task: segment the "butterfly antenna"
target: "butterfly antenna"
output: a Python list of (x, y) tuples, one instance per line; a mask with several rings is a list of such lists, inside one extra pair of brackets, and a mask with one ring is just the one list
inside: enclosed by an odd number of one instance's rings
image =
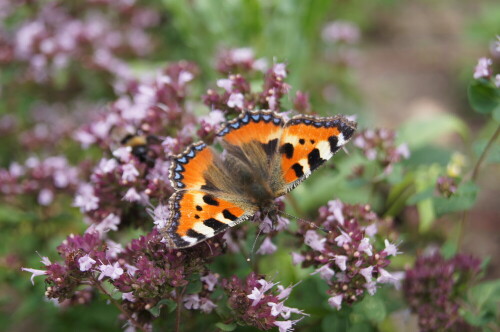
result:
[(204, 243), (209, 247), (211, 255), (213, 255), (213, 252), (211, 247), (209, 243), (207, 242)]
[(259, 226), (259, 232), (258, 232), (256, 237), (253, 243), (251, 251), (250, 256), (247, 260), (248, 261), (252, 260), (254, 256), (254, 252), (256, 244), (262, 232), (262, 230)]
[(297, 217), (293, 215), (291, 215), (283, 211), (278, 210), (277, 212), (287, 217), (292, 218), (298, 221), (298, 222), (302, 222), (308, 224), (313, 227), (322, 231), (326, 233), (330, 233), (332, 231), (327, 230), (324, 228), (319, 226), (312, 222), (308, 220)]

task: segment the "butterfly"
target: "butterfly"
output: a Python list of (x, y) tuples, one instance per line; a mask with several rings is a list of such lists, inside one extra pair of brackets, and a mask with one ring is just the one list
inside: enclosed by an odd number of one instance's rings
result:
[(358, 124), (341, 115), (330, 117), (319, 117), (304, 115), (296, 115), (286, 122), (280, 114), (267, 110), (245, 110), (237, 118), (225, 123), (217, 133), (224, 151), (220, 154), (202, 142), (193, 143), (181, 154), (174, 156), (170, 168), (169, 180), (175, 191), (169, 199), (170, 218), (160, 231), (166, 240), (167, 246), (173, 248), (184, 248), (193, 246), (250, 218), (257, 212), (273, 217), (277, 212), (274, 200), (295, 188), (315, 170), (333, 156), (352, 136)]

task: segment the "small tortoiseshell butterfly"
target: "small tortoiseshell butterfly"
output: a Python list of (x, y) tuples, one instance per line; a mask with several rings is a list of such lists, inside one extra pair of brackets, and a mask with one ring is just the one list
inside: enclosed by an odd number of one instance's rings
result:
[(320, 117), (298, 115), (286, 121), (277, 113), (266, 110), (242, 112), (240, 116), (226, 123), (217, 134), (222, 140), (221, 144), (225, 151), (219, 154), (202, 142), (194, 143), (182, 153), (174, 157), (170, 169), (170, 181), (176, 192), (169, 198), (170, 219), (161, 231), (167, 242), (167, 246), (174, 248), (184, 248), (192, 246), (244, 221), (259, 211), (273, 219), (276, 215), (275, 199), (289, 192), (329, 159), (351, 138), (356, 128), (356, 123), (348, 120), (344, 116)]

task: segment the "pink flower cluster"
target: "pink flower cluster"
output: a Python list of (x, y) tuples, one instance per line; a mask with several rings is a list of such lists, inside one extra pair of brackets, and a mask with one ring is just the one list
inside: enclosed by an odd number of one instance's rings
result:
[(320, 208), (320, 215), (316, 225), (327, 233), (323, 235), (315, 228), (308, 224), (303, 225), (299, 231), (306, 249), (299, 253), (292, 253), (293, 264), (300, 264), (304, 267), (314, 266), (316, 270), (311, 274), (317, 274), (330, 286), (328, 293), (330, 297), (328, 301), (331, 306), (337, 309), (341, 308), (343, 304), (351, 304), (358, 301), (366, 294), (373, 295), (381, 284), (392, 284), (398, 288), (402, 277), (402, 273), (391, 273), (385, 269), (390, 264), (389, 257), (400, 253), (396, 245), (385, 239), (385, 248), (380, 250), (375, 247), (375, 236), (378, 230), (378, 226), (386, 224), (367, 206), (345, 204), (338, 200), (328, 202), (328, 205)]
[(253, 326), (261, 330), (267, 330), (276, 327), (282, 332), (292, 331), (292, 327), (302, 318), (294, 319), (290, 319), (292, 314), (303, 316), (307, 314), (300, 310), (295, 308), (288, 307), (284, 304), (292, 291), (292, 287), (285, 288), (277, 283), (273, 283), (268, 281), (261, 275), (252, 272), (249, 276), (242, 280), (235, 276), (231, 278), (223, 280), (222, 285), (228, 297), (228, 304), (234, 315), (233, 320), (244, 325)]
[[(32, 283), (35, 276), (45, 275), (47, 287), (46, 296), (50, 299), (56, 299), (60, 304), (68, 300), (74, 301), (82, 296), (80, 288), (86, 284), (106, 292), (101, 284), (106, 280), (113, 285), (114, 291), (122, 294), (119, 305), (127, 312), (127, 319), (134, 320), (132, 325), (146, 327), (155, 318), (150, 311), (161, 299), (172, 299), (177, 301), (180, 296), (187, 309), (199, 309), (207, 313), (211, 312), (216, 306), (210, 297), (218, 283), (218, 277), (206, 270), (206, 263), (223, 252), (223, 244), (219, 237), (209, 240), (204, 245), (180, 251), (166, 248), (159, 233), (154, 228), (151, 233), (134, 240), (124, 247), (109, 239), (97, 230), (80, 235), (70, 235), (58, 248), (59, 255), (63, 258), (63, 263), (53, 263), (45, 256), (41, 262), (46, 266), (45, 270), (23, 268), (24, 271), (32, 273)], [(181, 294), (180, 290), (192, 280), (195, 275), (204, 286), (199, 294)]]
[[(157, 24), (159, 17), (153, 10), (141, 7), (130, 1), (103, 1), (89, 0), (85, 10), (81, 10), (64, 1), (50, 1), (43, 4), (28, 4), (35, 13), (34, 17), (21, 23), (11, 31), (6, 27), (1, 27), (4, 43), (0, 42), (0, 54), (4, 54), (4, 62), (14, 61), (28, 64), (27, 78), (32, 79), (36, 82), (43, 82), (52, 78), (58, 71), (67, 67), (72, 63), (82, 63), (88, 68), (102, 70), (120, 77), (129, 75), (129, 69), (125, 62), (120, 58), (128, 54), (145, 55), (152, 51), (153, 45), (152, 41), (145, 29)], [(18, 8), (10, 7), (10, 12), (13, 16)]]
[(359, 132), (355, 137), (353, 143), (357, 148), (361, 149), (363, 153), (368, 160), (376, 161), (383, 169), (385, 174), (391, 174), (394, 164), (410, 157), (410, 151), (408, 146), (405, 142), (397, 146), (395, 141), (396, 135), (395, 131), (387, 129), (369, 129)]
[[(180, 152), (193, 141), (196, 129), (196, 121), (185, 104), (187, 89), (187, 83), (194, 79), (197, 69), (192, 63), (180, 62), (171, 65), (158, 73), (155, 78), (143, 82), (133, 81), (126, 81), (121, 84), (122, 93), (116, 101), (112, 103), (107, 111), (100, 114), (90, 123), (83, 125), (73, 136), (85, 148), (95, 143), (103, 149), (111, 151), (111, 155), (102, 158), (92, 172), (89, 182), (80, 186), (73, 204), (78, 207), (95, 223), (103, 222), (108, 215), (112, 214), (132, 222), (143, 219), (148, 216), (142, 212), (152, 201), (156, 203), (164, 201), (173, 192), (168, 177), (170, 161), (169, 155)], [(128, 144), (128, 140), (140, 142)], [(168, 133), (173, 136), (160, 136)]]
[(358, 26), (351, 22), (339, 20), (328, 23), (323, 29), (322, 33), (322, 37), (325, 42), (332, 43), (341, 43), (354, 44), (358, 42), (360, 38), (360, 32)]
[(404, 295), (411, 309), (418, 315), (420, 331), (434, 331), (444, 329), (451, 331), (477, 331), (475, 327), (469, 325), (459, 313), (466, 293), (470, 286), (478, 277), (481, 261), (474, 257), (463, 254), (459, 254), (450, 259), (446, 259), (437, 252), (427, 255), (420, 255), (417, 259), (414, 267), (406, 271), (406, 276), (403, 286)]
[(71, 195), (74, 193), (79, 183), (80, 170), (76, 167), (70, 166), (65, 156), (55, 156), (46, 158), (42, 160), (34, 156), (29, 158), (22, 164), (15, 162), (11, 163), (8, 169), (0, 169), (0, 198), (12, 203), (16, 196), (24, 195), (33, 196), (38, 204), (45, 206), (52, 204), (57, 193), (65, 193)]
[[(500, 88), (500, 74), (496, 74), (493, 78), (493, 68), (492, 70), (493, 61), (489, 58), (483, 57), (479, 59), (474, 71), (473, 75), (474, 79), (484, 79), (489, 80), (493, 79), (493, 83), (494, 83), (496, 87)], [(496, 43), (498, 44), (496, 45), (500, 45), (500, 41)], [(500, 47), (498, 46), (497, 47), (496, 49), (500, 49)]]
[(242, 74), (231, 74), (226, 78), (217, 80), (218, 90), (209, 89), (204, 97), (204, 101), (211, 109), (231, 113), (237, 113), (244, 109), (269, 109), (277, 111), (281, 109), (280, 100), (283, 96), (289, 92), (290, 86), (283, 81), (287, 77), (286, 65), (282, 63), (277, 63), (266, 71), (264, 83), (261, 92), (252, 92), (249, 81)]

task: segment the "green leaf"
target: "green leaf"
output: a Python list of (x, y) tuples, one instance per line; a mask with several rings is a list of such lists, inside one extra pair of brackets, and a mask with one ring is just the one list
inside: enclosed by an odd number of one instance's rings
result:
[(494, 109), (500, 105), (500, 96), (499, 89), (494, 86), (491, 82), (487, 80), (482, 79), (472, 81), (468, 89), (468, 93), (469, 101), (473, 109), (479, 113), (484, 114), (488, 114), (492, 113)]
[[(415, 175), (415, 184), (416, 192), (424, 192), (430, 189), (434, 190), (436, 181), (439, 175), (442, 172), (442, 168), (438, 165), (430, 165), (432, 166), (423, 167), (423, 166), (418, 169)], [(434, 206), (433, 198), (429, 197), (428, 198), (419, 200), (416, 204), (419, 215), (419, 231), (422, 233), (427, 231), (431, 228), (432, 224), (436, 218)]]
[(471, 324), (477, 326), (483, 326), (491, 322), (498, 322), (499, 317), (498, 309), (498, 305), (500, 302), (500, 280), (489, 281), (484, 282), (473, 287), (469, 290), (468, 299), (469, 304), (473, 306), (474, 310), (467, 311), (463, 314), (465, 319)]
[(374, 323), (380, 323), (386, 318), (387, 312), (386, 308), (384, 304), (380, 299), (375, 296), (366, 296), (359, 304), (355, 306), (355, 312), (361, 314), (361, 316), (365, 318)]
[(498, 106), (494, 109), (492, 113), (492, 117), (496, 122), (500, 122), (500, 105)]
[(341, 315), (331, 314), (324, 317), (321, 324), (323, 332), (342, 331), (346, 331), (348, 330), (350, 326), (349, 322), (348, 317), (343, 316)]
[(170, 299), (162, 299), (153, 307), (148, 310), (153, 316), (157, 317), (160, 315), (161, 309), (164, 305), (168, 308), (168, 312), (170, 313), (174, 311), (177, 307), (177, 303), (174, 301)]
[(13, 207), (8, 206), (6, 205), (2, 205), (4, 206), (0, 206), (0, 219), (4, 225), (8, 223), (16, 224), (24, 220), (27, 220), (32, 221), (36, 220), (36, 214), (28, 210), (22, 211)]
[(478, 191), (478, 187), (472, 182), (467, 182), (459, 186), (459, 187), (455, 194), (449, 198), (441, 197), (436, 197), (433, 199), (435, 211), (438, 217), (448, 213), (467, 210), (471, 208), (475, 203)]
[(404, 124), (402, 126), (398, 132), (398, 141), (405, 142), (410, 146), (411, 150), (421, 147), (428, 144), (434, 144), (438, 138), (446, 134), (457, 133), (465, 139), (469, 136), (469, 130), (467, 124), (458, 117), (450, 114), (433, 114), (433, 115), (423, 119), (412, 119)]
[(235, 324), (227, 324), (220, 322), (218, 323), (216, 323), (215, 326), (219, 329), (223, 331), (229, 331), (227, 332), (234, 331), (236, 329), (237, 325)]
[(202, 288), (202, 283), (200, 279), (195, 279), (197, 280), (191, 280), (186, 289), (186, 293), (189, 294), (195, 294), (201, 292)]
[(451, 240), (444, 243), (444, 244), (441, 248), (441, 252), (443, 256), (445, 259), (449, 259), (453, 257), (457, 253), (458, 249), (458, 245), (457, 245), (456, 241), (451, 241)]
[(434, 195), (435, 189), (434, 187), (430, 187), (422, 191), (416, 193), (409, 197), (409, 198), (406, 203), (408, 205), (414, 205), (419, 202), (433, 197)]

